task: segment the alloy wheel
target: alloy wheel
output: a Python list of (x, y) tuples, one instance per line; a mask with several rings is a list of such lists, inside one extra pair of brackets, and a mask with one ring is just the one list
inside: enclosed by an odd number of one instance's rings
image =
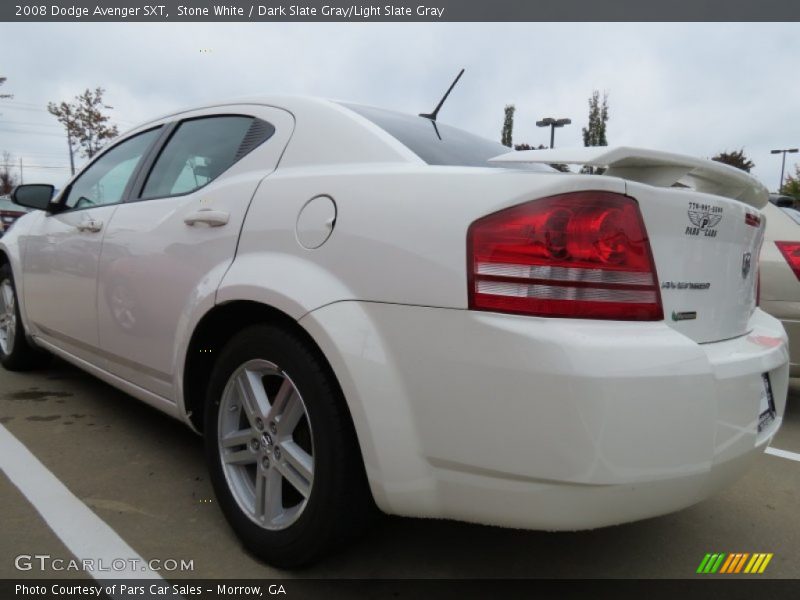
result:
[(245, 363), (233, 372), (224, 389), (218, 414), (218, 448), (223, 471), (229, 488), (240, 507), (249, 518), (265, 529), (280, 530), (287, 528), (299, 518), (306, 506), (313, 486), (314, 472), (313, 438), (307, 409), (297, 388), (287, 374), (275, 364), (260, 358)]

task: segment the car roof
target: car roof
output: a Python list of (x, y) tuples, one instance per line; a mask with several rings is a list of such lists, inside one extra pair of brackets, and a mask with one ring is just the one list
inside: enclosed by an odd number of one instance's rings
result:
[(340, 164), (351, 162), (397, 162), (415, 164), (424, 164), (422, 160), (400, 142), (372, 122), (335, 101), (316, 97), (285, 95), (258, 95), (203, 103), (168, 113), (147, 121), (120, 135), (118, 139), (125, 138), (167, 121), (176, 119), (197, 112), (246, 104), (277, 108), (287, 112), (294, 118), (293, 142), (281, 158), (281, 164), (287, 167), (299, 167), (311, 165)]
[(332, 108), (336, 103), (332, 100), (312, 96), (272, 94), (274, 95), (255, 95), (220, 99), (186, 107), (160, 115), (137, 126), (135, 130), (163, 121), (177, 118), (184, 114), (197, 111), (235, 105), (252, 104), (276, 107), (286, 110), (292, 113), (296, 111), (306, 111), (310, 110), (321, 111)]

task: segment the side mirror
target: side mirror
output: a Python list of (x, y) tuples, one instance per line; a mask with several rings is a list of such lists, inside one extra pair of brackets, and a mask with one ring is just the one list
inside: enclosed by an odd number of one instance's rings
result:
[(53, 185), (45, 184), (28, 184), (18, 186), (11, 191), (11, 198), (14, 203), (24, 207), (41, 210), (47, 210), (52, 199), (55, 189)]

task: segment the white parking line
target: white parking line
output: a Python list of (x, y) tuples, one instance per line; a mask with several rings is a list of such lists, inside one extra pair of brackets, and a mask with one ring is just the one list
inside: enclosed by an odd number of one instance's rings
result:
[(764, 451), (768, 454), (800, 462), (800, 453), (796, 453), (771, 447), (766, 447), (768, 448)]
[[(149, 569), (148, 564), (109, 526), (81, 501), (18, 440), (4, 427), (0, 424), (0, 467), (11, 481), (36, 509), (47, 524), (79, 561), (91, 560), (95, 566), (95, 570), (87, 570), (88, 574), (97, 580), (122, 578), (129, 579), (162, 579), (158, 573)], [(120, 560), (125, 561), (124, 570), (116, 570), (116, 566), (123, 566)], [(101, 562), (106, 570), (102, 571), (96, 570)]]

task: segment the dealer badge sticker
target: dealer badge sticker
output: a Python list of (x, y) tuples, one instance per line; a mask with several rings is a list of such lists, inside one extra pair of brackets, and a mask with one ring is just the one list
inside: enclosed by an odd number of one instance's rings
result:
[(723, 207), (693, 202), (690, 201), (687, 213), (691, 225), (687, 226), (685, 230), (685, 235), (694, 236), (716, 237), (717, 233), (717, 226), (723, 218)]

